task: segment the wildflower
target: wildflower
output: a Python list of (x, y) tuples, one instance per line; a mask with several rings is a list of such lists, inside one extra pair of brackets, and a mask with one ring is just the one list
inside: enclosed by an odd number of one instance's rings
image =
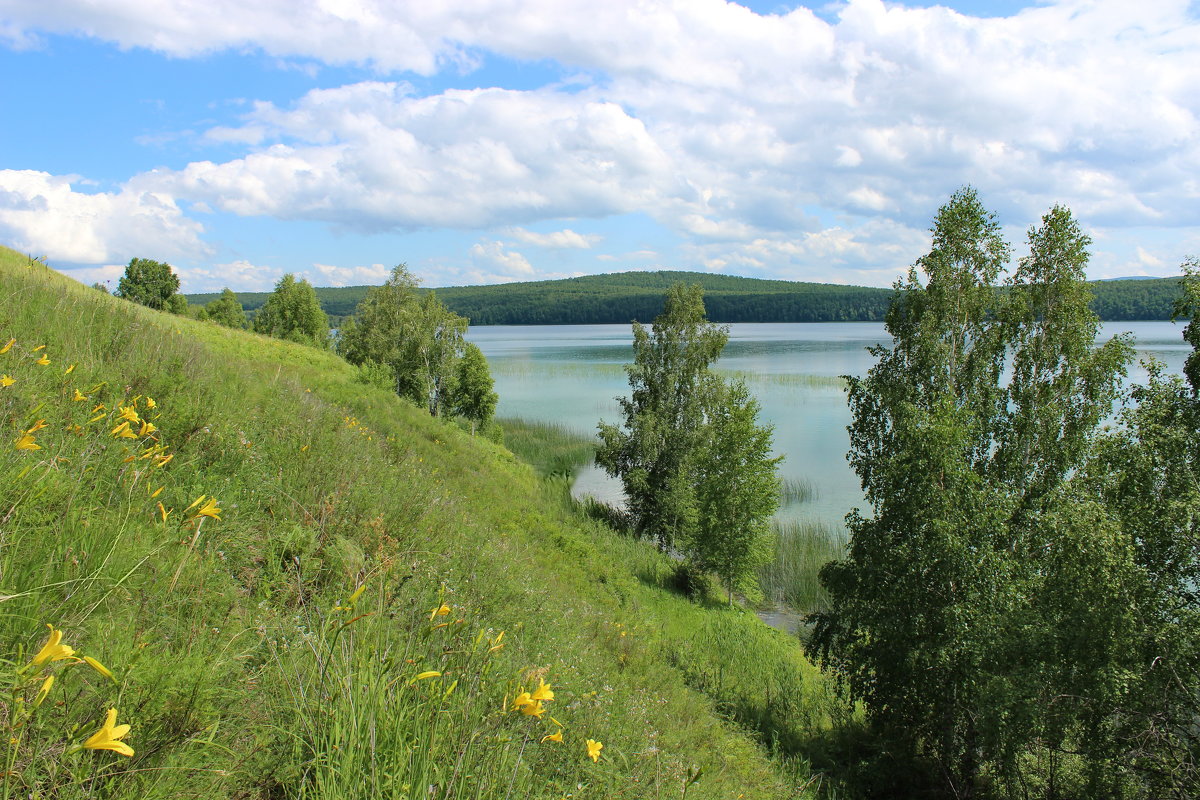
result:
[(0, 387), (7, 387), (12, 385), (15, 383), (15, 379), (6, 374), (2, 374), (0, 377)]
[(159, 512), (161, 519), (161, 521), (165, 523), (172, 512), (167, 510), (161, 501), (157, 503), (157, 509)]
[(75, 402), (80, 402), (85, 401), (88, 399), (87, 395), (83, 394), (77, 387), (74, 391), (72, 400)]
[(14, 443), (14, 448), (17, 450), (38, 450), (42, 449), (40, 445), (36, 444), (35, 438), (31, 435), (27, 433), (17, 439)]
[(119, 407), (118, 419), (123, 419), (135, 424), (141, 421), (136, 409), (132, 404), (131, 406)]
[(539, 699), (526, 704), (521, 707), (521, 713), (528, 716), (534, 716), (540, 719), (542, 715), (546, 713), (546, 710)]
[(82, 660), (97, 672), (115, 682), (117, 682), (112, 672), (97, 660), (89, 656), (84, 656)]
[(442, 673), (438, 671), (430, 671), (422, 672), (415, 676), (414, 680), (419, 681), (437, 677), (441, 677)]
[(156, 408), (157, 404), (152, 397), (147, 396), (143, 399), (145, 399), (145, 405), (147, 409), (152, 409)]
[(219, 514), (222, 510), (217, 505), (217, 499), (214, 497), (209, 499), (195, 512), (195, 517), (205, 516), (220, 520)]
[(541, 739), (541, 743), (545, 743), (547, 741), (551, 741), (559, 743), (563, 743), (563, 731), (560, 729), (554, 733), (546, 736)]
[(308, 450), (309, 449), (309, 445), (305, 444), (307, 445), (303, 445), (300, 449), (300, 452), (304, 452)]
[(88, 413), (94, 414), (105, 411), (107, 407), (103, 403), (99, 403)]
[(123, 421), (110, 432), (113, 437), (118, 438), (137, 438), (137, 436), (129, 427), (129, 421)]
[(128, 734), (130, 728), (129, 724), (115, 725), (117, 709), (109, 709), (106, 719), (100, 730), (95, 733), (84, 742), (83, 748), (110, 750), (127, 757), (134, 755), (134, 750), (127, 744), (118, 740)]
[(598, 762), (599, 757), (603, 744), (602, 742), (593, 740), (589, 738), (586, 742), (588, 755), (594, 762)]
[(437, 616), (444, 616), (450, 614), (451, 610), (449, 606), (443, 603), (439, 606), (432, 609), (429, 620), (432, 621)]
[(37, 346), (33, 350), (33, 352), (38, 352), (46, 348), (45, 344)]
[(513, 711), (521, 710), (528, 705), (532, 705), (534, 701), (532, 699), (529, 692), (522, 691), (514, 698), (512, 706)]
[(51, 361), (46, 354), (42, 354), (42, 355), (35, 363), (45, 366), (46, 365), (50, 365)]
[(506, 632), (502, 631), (491, 640), (491, 646), (488, 651), (489, 653), (497, 651), (504, 647), (502, 641)]
[(32, 666), (38, 666), (50, 662), (74, 658), (74, 649), (66, 645), (61, 644), (62, 630), (56, 630), (52, 625), (48, 625), (50, 632), (48, 640), (30, 662)]
[(366, 583), (358, 587), (353, 594), (349, 597), (349, 604), (353, 607), (366, 589)]
[(31, 428), (24, 433), (30, 434), (34, 433), (46, 427), (47, 427), (44, 419), (38, 419)]
[(156, 462), (155, 466), (158, 468), (162, 468), (174, 458), (174, 453), (170, 454), (164, 455), (156, 457)]
[(75, 364), (72, 364), (65, 370), (64, 375), (68, 375), (70, 374), (75, 370), (76, 366)]
[(157, 430), (157, 427), (148, 421), (143, 421), (141, 427), (138, 432), (137, 436), (146, 436)]
[(11, 338), (0, 350), (0, 354), (7, 353), (16, 342), (15, 338)]
[(554, 700), (554, 694), (549, 685), (543, 679), (539, 679), (539, 686), (530, 696), (533, 701), (544, 701), (548, 702)]
[(160, 486), (157, 490), (150, 491), (152, 485), (147, 484), (148, 491), (150, 495), (150, 499), (154, 499), (158, 497), (162, 492), (165, 488), (165, 486)]
[(32, 704), (32, 708), (36, 709), (40, 706), (47, 696), (55, 680), (55, 675), (49, 675), (44, 681)]

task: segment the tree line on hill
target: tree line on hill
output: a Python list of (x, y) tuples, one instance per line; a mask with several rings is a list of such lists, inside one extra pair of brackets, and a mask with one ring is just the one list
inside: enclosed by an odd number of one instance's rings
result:
[[(619, 273), (551, 281), (526, 282), (491, 286), (452, 287), (436, 289), (439, 299), (452, 311), (467, 318), (472, 325), (597, 324), (627, 324), (635, 320), (651, 320), (663, 311), (665, 291), (672, 283), (699, 284), (704, 291), (707, 317), (717, 323), (883, 321), (895, 294), (893, 289), (763, 280), (680, 271)], [(1091, 307), (1103, 321), (1168, 320), (1180, 292), (1178, 278), (1089, 281), (1093, 296)], [(333, 328), (352, 315), (371, 286), (316, 288), (316, 295)], [(271, 293), (245, 291), (238, 296), (251, 318)], [(217, 293), (187, 295), (188, 302), (202, 306), (218, 298)]]
[(283, 275), (253, 314), (248, 316), (237, 295), (227, 288), (205, 304), (190, 305), (178, 292), (179, 281), (169, 264), (134, 257), (119, 282), (116, 295), (147, 306), (238, 329), (244, 329), (309, 346), (335, 350), (358, 369), (359, 381), (396, 392), (437, 416), (444, 415), (462, 419), (471, 429), (496, 433), (489, 428), (497, 401), (486, 359), (476, 345), (464, 340), (468, 321), (445, 307), (433, 292), (420, 292), (418, 283), (403, 264), (397, 266), (384, 286), (371, 288), (361, 298), (352, 316), (344, 318), (335, 337), (313, 286), (291, 274)]

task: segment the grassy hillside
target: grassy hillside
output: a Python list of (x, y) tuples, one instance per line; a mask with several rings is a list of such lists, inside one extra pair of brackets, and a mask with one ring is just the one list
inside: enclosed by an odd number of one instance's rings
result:
[[(561, 481), (545, 480), (506, 450), (426, 415), (397, 397), (354, 382), (352, 368), (328, 353), (150, 311), (83, 287), (12, 251), (0, 249), (0, 348), (0, 427), (0, 673), (7, 679), (0, 720), (6, 727), (4, 798), (220, 798), (673, 797), (700, 771), (687, 797), (785, 797), (813, 793), (820, 782), (811, 771), (835, 704), (794, 640), (763, 625), (751, 614), (688, 601), (669, 589), (673, 565), (653, 551), (583, 518), (566, 502)], [(540, 707), (523, 696), (545, 682), (554, 696)], [(604, 744), (592, 761), (587, 740)], [(112, 708), (117, 728), (101, 727)]]
[[(703, 285), (709, 319), (723, 322), (882, 321), (892, 297), (890, 289), (755, 279), (698, 272), (660, 271), (618, 273), (557, 280), (492, 285), (437, 288), (438, 297), (452, 310), (479, 325), (504, 324), (628, 324), (631, 320), (650, 321), (661, 311), (666, 288), (678, 281)], [(1168, 319), (1179, 291), (1178, 278), (1139, 280), (1094, 281), (1089, 284), (1096, 297), (1092, 308), (1105, 320)], [(335, 321), (352, 313), (369, 286), (316, 289), (324, 309)], [(241, 293), (238, 297), (249, 312), (262, 306), (269, 293)], [(213, 293), (188, 295), (190, 303), (208, 303), (220, 295)]]

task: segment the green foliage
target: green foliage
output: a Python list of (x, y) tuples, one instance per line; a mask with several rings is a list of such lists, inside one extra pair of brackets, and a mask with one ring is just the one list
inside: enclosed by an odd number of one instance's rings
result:
[(246, 314), (236, 294), (230, 288), (225, 288), (219, 297), (203, 306), (207, 312), (207, 318), (212, 321), (224, 326), (237, 329), (245, 329), (248, 325)]
[(171, 266), (165, 263), (143, 258), (133, 258), (127, 266), (125, 272), (119, 281), (116, 295), (157, 310), (172, 310), (171, 303), (180, 285), (179, 278), (174, 273)]
[(677, 284), (669, 288), (663, 313), (655, 318), (651, 332), (634, 322), (634, 362), (627, 367), (632, 396), (617, 398), (625, 418), (621, 426), (601, 422), (599, 426), (600, 443), (595, 462), (622, 482), (629, 511), (636, 522), (637, 534), (654, 538), (664, 550), (693, 535), (697, 521), (695, 459), (702, 444), (705, 388), (709, 385), (709, 366), (717, 359), (728, 338), (727, 330), (706, 322), (702, 288)]
[(487, 362), (481, 350), (475, 344), (467, 342), (463, 347), (463, 352), (457, 363), (454, 378), (449, 395), (449, 402), (452, 413), (469, 421), (473, 432), (476, 427), (484, 428), (493, 417), (499, 396), (493, 391), (494, 382), (489, 372)]
[[(468, 402), (463, 407), (475, 415), (487, 411), (490, 378), (481, 352), (472, 357), (469, 384), (462, 395), (454, 394), (460, 363), (465, 354), (467, 321), (446, 309), (433, 293), (417, 292), (418, 283), (404, 264), (397, 265), (385, 285), (371, 289), (359, 305), (353, 318), (342, 327), (338, 350), (350, 363), (358, 365), (372, 363), (384, 365), (391, 370), (395, 391), (437, 416), (444, 410), (455, 411), (457, 400)], [(490, 412), (484, 417), (467, 417), (476, 423), (486, 423)]]
[(915, 267), (899, 289), (887, 322), (894, 346), (874, 348), (878, 361), (865, 378), (849, 378), (851, 460), (875, 515), (849, 514), (852, 537), (848, 557), (821, 570), (831, 607), (816, 616), (815, 651), (846, 679), (853, 695), (864, 700), (874, 729), (909, 759), (929, 757), (953, 794), (972, 794), (986, 772), (1014, 792), (1032, 780), (1062, 781), (1060, 760), (1039, 774), (1029, 769), (1029, 754), (1075, 748), (1087, 738), (1093, 709), (1109, 701), (1121, 679), (1120, 643), (1127, 638), (1129, 553), (1102, 508), (1071, 481), (1084, 464), (1099, 422), (1109, 413), (1131, 350), (1121, 339), (1092, 350), (1098, 321), (1088, 308), (1088, 291), (1082, 280), (1088, 240), (1065, 209), (1055, 207), (1029, 235), (1030, 251), (1003, 292), (998, 284), (1010, 250), (972, 189), (962, 189), (937, 213), (930, 252), (916, 262), (928, 281), (922, 285)]
[(757, 570), (772, 559), (773, 549), (770, 520), (778, 507), (781, 487), (776, 468), (782, 457), (772, 457), (772, 427), (757, 424), (759, 405), (740, 380), (727, 385), (711, 377), (705, 393), (705, 423), (699, 452), (696, 457), (696, 497), (698, 516), (696, 530), (684, 548), (696, 563), (718, 575), (725, 584), (728, 602), (732, 606), (734, 591), (753, 596), (758, 595)]
[(254, 318), (253, 329), (257, 332), (285, 340), (322, 348), (327, 347), (329, 340), (329, 329), (327, 317), (320, 306), (312, 286), (305, 280), (297, 281), (294, 275), (289, 273), (281, 277), (270, 296)]
[[(7, 763), (0, 782), (11, 796), (57, 798), (359, 798), (369, 788), (400, 797), (406, 780), (424, 797), (668, 797), (703, 768), (688, 798), (803, 796), (813, 776), (768, 758), (762, 743), (780, 741), (797, 753), (821, 733), (829, 706), (820, 677), (790, 637), (768, 630), (752, 615), (691, 604), (663, 588), (672, 561), (645, 544), (615, 535), (578, 515), (512, 454), (355, 379), (355, 369), (331, 353), (158, 313), (113, 300), (0, 248), (0, 349), (1, 373), (15, 378), (0, 394), (0, 503), (6, 547), (0, 550), (0, 656), (18, 670), (46, 641), (46, 621), (65, 631), (63, 643), (109, 667), (115, 682), (82, 663), (52, 662), (57, 678), (32, 727), (5, 731)], [(541, 677), (554, 685), (550, 713), (563, 724), (564, 742), (541, 741), (555, 725), (510, 710), (515, 690), (535, 687)], [(136, 755), (72, 748), (96, 732), (112, 707)], [(117, 422), (130, 405), (156, 426), (128, 440)], [(597, 764), (585, 755), (587, 737), (605, 742)], [(39, 451), (14, 446), (32, 427)], [(7, 696), (0, 722), (23, 711)], [(39, 688), (20, 682), (26, 710)], [(529, 450), (549, 451), (530, 433)]]

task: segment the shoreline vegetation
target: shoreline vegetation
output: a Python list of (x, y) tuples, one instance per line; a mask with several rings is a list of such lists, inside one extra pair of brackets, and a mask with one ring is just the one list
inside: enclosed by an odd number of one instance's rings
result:
[[(471, 325), (627, 324), (633, 320), (649, 321), (663, 310), (663, 298), (667, 288), (678, 281), (703, 287), (708, 320), (717, 323), (748, 322), (815, 322), (882, 321), (895, 294), (892, 289), (758, 279), (684, 271), (618, 273), (548, 281), (522, 282), (490, 286), (441, 287), (433, 290), (448, 309), (469, 319)], [(1180, 297), (1179, 278), (1095, 280), (1086, 283), (1094, 296), (1091, 308), (1103, 321), (1169, 320), (1175, 301)], [(315, 288), (318, 299), (335, 327), (352, 312), (371, 286)], [(268, 292), (237, 292), (243, 307), (251, 314), (266, 302)], [(220, 298), (220, 293), (187, 294), (189, 304), (204, 304)]]

